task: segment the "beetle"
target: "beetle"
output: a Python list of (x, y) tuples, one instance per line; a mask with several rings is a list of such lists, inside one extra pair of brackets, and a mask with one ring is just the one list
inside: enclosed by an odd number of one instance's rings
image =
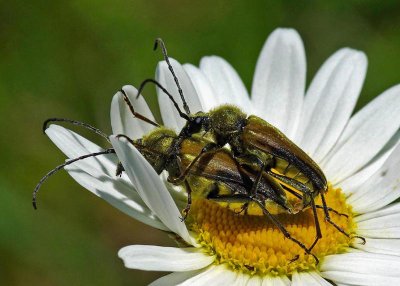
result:
[[(183, 140), (175, 131), (158, 125), (153, 131), (139, 139), (133, 140), (122, 133), (116, 137), (124, 138), (138, 150), (153, 167), (158, 174), (164, 171), (168, 172), (169, 180), (175, 184), (184, 187), (188, 195), (187, 205), (183, 212), (183, 221), (189, 212), (192, 199), (205, 199), (210, 200), (239, 214), (258, 215), (267, 215), (286, 237), (300, 246), (307, 254), (312, 255), (318, 264), (318, 260), (302, 242), (291, 236), (284, 226), (272, 215), (290, 212), (293, 208), (286, 196), (285, 192), (281, 185), (276, 182), (274, 178), (265, 172), (260, 176), (252, 169), (243, 168), (225, 147), (206, 154), (193, 163), (198, 154), (210, 141), (204, 137), (194, 135)], [(33, 205), (36, 209), (37, 194), (44, 181), (52, 175), (66, 166), (80, 160), (101, 155), (115, 153), (114, 148), (109, 148), (102, 151), (89, 154), (70, 160), (56, 167), (42, 178), (37, 185), (33, 194)], [(52, 118), (45, 121), (43, 129), (45, 130), (50, 122), (67, 122), (87, 128), (107, 139), (109, 137), (96, 128), (84, 123), (68, 119)], [(179, 142), (178, 152), (172, 156), (169, 152), (171, 146), (175, 146)], [(257, 192), (249, 197), (250, 190), (257, 180), (258, 184)], [(175, 179), (181, 177), (182, 170), (188, 170), (183, 180), (179, 182)], [(126, 95), (122, 89), (125, 101), (133, 109)], [(120, 174), (123, 170), (119, 164), (115, 175)], [(135, 112), (135, 116), (142, 120), (151, 121), (148, 119), (142, 119), (140, 114)], [(247, 208), (242, 209), (245, 203)]]
[[(309, 254), (321, 236), (316, 208), (323, 208), (327, 219), (330, 211), (343, 215), (328, 207), (324, 199), (322, 206), (316, 205), (313, 198), (319, 193), (315, 191), (315, 178), (324, 177), (322, 173), (315, 172), (315, 176), (307, 177), (307, 170), (314, 171), (320, 169), (302, 150), (293, 144), (303, 158), (294, 157), (294, 162), (286, 160), (284, 156), (280, 157), (279, 153), (269, 152), (240, 145), (241, 138), (237, 135), (243, 131), (247, 118), (238, 108), (231, 106), (223, 106), (208, 113), (201, 112), (191, 115), (178, 81), (168, 60), (165, 47), (162, 41), (158, 40), (162, 45), (164, 57), (173, 75), (183, 102), (183, 106), (186, 113), (182, 112), (171, 94), (155, 80), (151, 79), (146, 80), (139, 86), (138, 97), (146, 84), (150, 82), (154, 83), (171, 99), (180, 115), (188, 121), (185, 127), (177, 134), (170, 131), (140, 114), (134, 111), (133, 107), (122, 89), (121, 92), (134, 117), (156, 126), (156, 131), (136, 141), (131, 140), (121, 133), (120, 137), (124, 137), (135, 146), (150, 163), (158, 173), (164, 170), (170, 172), (169, 181), (176, 185), (184, 185), (188, 194), (188, 203), (183, 212), (185, 218), (190, 209), (192, 187), (196, 196), (212, 200), (241, 214), (258, 215), (265, 215), (282, 231), (285, 236), (295, 242)], [(311, 247), (307, 248), (304, 244), (292, 237), (277, 219), (272, 215), (283, 212), (295, 214), (309, 205), (312, 207), (315, 221), (317, 236)], [(112, 147), (103, 151), (85, 155), (68, 161), (52, 170), (40, 180), (33, 193), (33, 204), (36, 209), (36, 195), (41, 185), (47, 178), (68, 165), (80, 160), (105, 154), (116, 153)], [(89, 125), (75, 121), (55, 118), (45, 122), (44, 129), (50, 121), (65, 121), (85, 127), (108, 139), (106, 135), (97, 129)], [(285, 191), (291, 193), (296, 197), (302, 199), (302, 203), (292, 206), (286, 197)], [(288, 155), (291, 141), (282, 140), (289, 146), (283, 146), (283, 155)], [(283, 134), (271, 125), (271, 130), (285, 138)], [(122, 165), (118, 164), (117, 175), (124, 171)], [(339, 226), (330, 221), (337, 229), (348, 236)], [(230, 146), (230, 150), (224, 148), (223, 141)], [(294, 169), (298, 174), (291, 175)], [(237, 129), (230, 129), (233, 125)], [(305, 200), (309, 197), (309, 203)], [(229, 122), (227, 126), (225, 120)]]
[[(315, 198), (320, 194), (325, 220), (346, 236), (351, 237), (331, 219), (325, 197), (328, 187), (327, 180), (322, 170), (305, 152), (275, 127), (261, 118), (254, 115), (248, 116), (237, 107), (232, 105), (222, 105), (208, 112), (198, 112), (192, 115), (187, 104), (177, 77), (170, 62), (164, 42), (159, 38), (155, 40), (154, 50), (160, 45), (165, 60), (176, 84), (185, 112), (181, 111), (178, 104), (174, 102), (175, 107), (181, 117), (187, 121), (179, 133), (179, 139), (170, 146), (169, 153), (174, 155), (182, 141), (195, 135), (207, 136), (213, 140), (204, 147), (175, 181), (183, 180), (190, 170), (202, 156), (220, 149), (228, 145), (235, 159), (242, 165), (254, 169), (258, 174), (258, 179), (265, 172), (274, 178), (283, 188), (301, 199), (288, 213), (297, 213), (311, 207), (314, 215), (316, 231), (316, 238), (310, 248), (311, 250), (322, 236), (316, 210)], [(137, 96), (139, 96), (147, 83), (155, 83), (167, 96), (172, 97), (157, 81), (150, 79), (143, 82), (138, 91)], [(259, 181), (257, 178), (246, 198), (250, 198), (257, 193)], [(364, 244), (366, 239), (357, 236)]]

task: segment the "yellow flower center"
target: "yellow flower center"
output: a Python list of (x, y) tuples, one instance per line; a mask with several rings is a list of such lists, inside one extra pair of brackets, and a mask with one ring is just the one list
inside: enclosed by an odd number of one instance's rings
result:
[[(226, 263), (236, 270), (254, 274), (289, 275), (295, 271), (305, 271), (317, 269), (316, 261), (311, 255), (307, 255), (304, 250), (292, 241), (284, 237), (281, 231), (265, 216), (240, 215), (211, 201), (204, 199), (197, 199), (193, 203), (187, 223), (190, 229), (198, 233), (198, 241), (209, 254), (216, 256), (216, 263)], [(311, 251), (320, 261), (326, 255), (344, 252), (351, 242), (351, 238), (347, 237), (326, 221), (322, 208), (317, 210), (322, 233), (322, 237)], [(315, 240), (316, 232), (313, 214), (310, 208), (296, 214), (281, 214), (275, 216), (292, 236), (306, 245), (309, 248)], [(349, 216), (340, 215), (330, 210), (331, 219), (348, 234), (354, 233), (355, 227), (352, 217), (351, 209), (346, 203), (345, 198), (340, 189), (334, 189), (330, 187), (326, 195), (327, 205), (338, 212)], [(321, 200), (317, 199), (316, 204), (321, 206)]]

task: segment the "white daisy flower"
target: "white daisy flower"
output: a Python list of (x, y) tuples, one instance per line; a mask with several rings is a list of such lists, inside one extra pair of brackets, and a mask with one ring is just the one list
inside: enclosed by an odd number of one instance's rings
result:
[[(126, 246), (119, 253), (127, 268), (173, 272), (154, 281), (152, 285), (400, 285), (400, 203), (393, 202), (400, 196), (400, 151), (398, 131), (400, 124), (400, 85), (390, 88), (351, 117), (365, 77), (367, 60), (362, 52), (346, 48), (339, 50), (324, 63), (305, 93), (306, 64), (303, 43), (297, 32), (291, 29), (276, 29), (267, 40), (257, 63), (250, 97), (238, 74), (224, 59), (214, 56), (202, 58), (199, 68), (189, 64), (182, 65), (170, 59), (192, 112), (205, 111), (224, 103), (235, 104), (248, 114), (255, 114), (276, 126), (318, 162), (330, 182), (327, 198), (328, 205), (340, 212), (349, 214), (348, 218), (333, 214), (332, 219), (348, 232), (367, 238), (364, 246), (357, 240), (348, 238), (323, 221), (322, 211), (318, 211), (323, 237), (312, 251), (321, 261), (318, 265), (295, 244), (288, 240), (264, 217), (239, 216), (208, 201), (194, 202), (187, 221), (182, 223), (180, 210), (187, 204), (184, 191), (167, 183), (165, 174), (159, 176), (139, 152), (122, 138), (111, 137), (112, 144), (126, 171), (121, 178), (115, 176), (117, 160), (115, 154), (82, 160), (68, 166), (67, 171), (81, 185), (139, 221), (173, 234), (180, 247), (165, 247), (145, 245)], [(154, 127), (133, 117), (118, 92), (112, 101), (111, 121), (114, 134), (124, 134), (134, 139), (140, 138)], [(103, 150), (74, 132), (53, 124), (46, 132), (53, 142), (70, 158)], [(292, 235), (308, 245), (314, 240), (315, 230), (312, 217), (308, 210), (295, 215), (281, 215), (280, 219)], [(158, 90), (162, 117), (166, 126), (180, 130), (185, 122), (178, 114), (169, 99)], [(157, 80), (179, 100), (177, 88), (165, 62), (161, 62), (157, 69)], [(136, 89), (126, 85), (124, 89), (137, 111), (152, 119), (152, 115), (143, 98), (135, 99)], [(290, 261), (298, 253), (299, 259)]]

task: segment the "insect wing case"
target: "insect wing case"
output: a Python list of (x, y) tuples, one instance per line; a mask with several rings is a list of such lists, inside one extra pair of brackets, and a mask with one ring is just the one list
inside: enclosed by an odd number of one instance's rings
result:
[(267, 122), (256, 116), (249, 116), (247, 120), (247, 124), (244, 126), (241, 139), (245, 149), (252, 150), (256, 150), (271, 154), (276, 157), (276, 161), (275, 170), (281, 174), (297, 180), (303, 183), (311, 184), (315, 197), (320, 191), (325, 191), (327, 187), (327, 182), (325, 176), (319, 167), (306, 153), (289, 139), (279, 130)]

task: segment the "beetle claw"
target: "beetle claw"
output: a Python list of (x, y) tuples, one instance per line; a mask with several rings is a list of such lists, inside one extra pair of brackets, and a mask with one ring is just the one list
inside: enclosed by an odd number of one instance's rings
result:
[(361, 241), (359, 243), (359, 244), (364, 245), (366, 244), (366, 239), (364, 237), (358, 236), (351, 236), (352, 239), (356, 238)]
[(295, 204), (292, 210), (292, 214), (296, 214), (300, 212), (300, 211), (304, 209), (304, 206), (302, 202), (299, 202)]

